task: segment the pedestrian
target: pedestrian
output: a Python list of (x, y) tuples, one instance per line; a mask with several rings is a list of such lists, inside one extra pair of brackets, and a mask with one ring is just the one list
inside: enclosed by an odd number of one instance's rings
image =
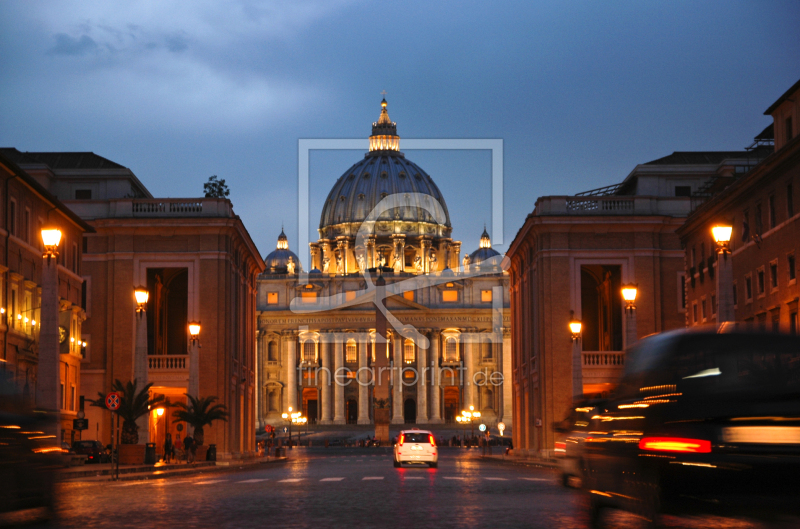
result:
[(187, 464), (194, 463), (195, 447), (194, 439), (188, 432), (184, 440), (184, 448), (186, 455)]
[(164, 449), (164, 462), (169, 463), (173, 457), (174, 447), (171, 435), (168, 431), (165, 436)]

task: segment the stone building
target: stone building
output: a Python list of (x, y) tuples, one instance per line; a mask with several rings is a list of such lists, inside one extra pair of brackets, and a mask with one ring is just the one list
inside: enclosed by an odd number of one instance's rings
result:
[[(191, 368), (188, 350), (188, 321), (201, 322), (199, 358), (199, 396), (217, 396), (231, 414), (228, 423), (218, 422), (205, 431), (206, 444), (216, 443), (220, 458), (255, 450), (254, 400), (255, 366), (255, 279), (265, 266), (244, 225), (226, 198), (155, 199), (131, 170), (92, 153), (16, 153), (19, 164), (48, 181), (48, 186), (66, 206), (92, 227), (94, 232), (73, 241), (84, 257), (78, 277), (84, 282), (85, 318), (80, 337), (87, 343), (81, 363), (82, 381), (80, 394), (89, 400), (109, 391), (115, 378), (125, 382), (134, 379), (134, 352), (137, 345), (134, 288), (144, 285), (151, 294), (146, 308), (147, 342), (147, 382), (153, 382), (152, 392), (165, 395), (170, 402), (185, 401)], [(166, 430), (174, 437), (185, 435), (166, 413), (160, 418), (153, 409), (143, 442), (154, 441), (160, 449)], [(99, 408), (85, 406), (90, 429), (84, 437), (110, 443), (109, 413)]]
[(63, 441), (70, 442), (80, 435), (72, 429), (73, 419), (77, 418), (82, 387), (80, 369), (83, 347), (82, 328), (85, 317), (82, 300), (81, 254), (83, 234), (93, 229), (48, 191), (46, 184), (34, 171), (26, 172), (13, 161), (13, 149), (0, 149), (0, 171), (2, 195), (0, 201), (2, 236), (0, 240), (0, 328), (0, 371), (4, 371), (17, 383), (21, 400), (18, 405), (25, 408), (37, 406), (37, 369), (39, 365), (39, 340), (42, 287), (43, 247), (40, 230), (46, 226), (58, 226), (62, 234), (58, 258), (58, 279), (60, 360), (59, 364), (61, 429)]
[[(461, 259), (461, 243), (452, 239), (453, 228), (443, 195), (429, 175), (400, 152), (396, 124), (390, 121), (384, 99), (379, 120), (373, 124), (369, 152), (334, 183), (321, 212), (318, 241), (310, 244), (310, 271), (305, 272), (282, 232), (275, 251), (265, 257), (266, 271), (258, 278), (258, 425), (283, 426), (281, 416), (289, 407), (304, 412), (312, 424), (372, 423), (372, 364), (377, 354), (388, 354), (392, 362), (392, 423), (429, 424), (452, 422), (463, 409), (474, 406), (491, 426), (501, 420), (511, 427), (511, 399), (502, 379), (510, 375), (507, 280), (487, 233), (481, 240), (481, 248)], [(374, 278), (380, 268), (387, 283), (387, 308), (394, 323), (387, 346), (375, 338)], [(401, 334), (404, 324), (411, 330)]]
[[(708, 200), (696, 209), (678, 233), (686, 249), (685, 270), (687, 277), (687, 301), (686, 326), (718, 322), (721, 289), (730, 289), (735, 320), (796, 333), (798, 328), (798, 302), (800, 290), (797, 284), (797, 259), (800, 237), (800, 141), (796, 129), (800, 114), (800, 82), (798, 82), (765, 111), (774, 121), (761, 136), (760, 141), (772, 152), (771, 139), (774, 134), (774, 151), (748, 172), (740, 172), (733, 178), (717, 182)], [(728, 225), (733, 227), (730, 246), (732, 278), (718, 277), (718, 258), (711, 230), (714, 225)]]
[[(553, 423), (564, 419), (578, 394), (603, 395), (612, 390), (626, 363), (624, 349), (638, 338), (648, 334), (678, 328), (684, 325), (684, 254), (676, 232), (692, 209), (693, 195), (705, 194), (712, 183), (756, 164), (767, 153), (763, 148), (729, 152), (679, 152), (635, 167), (622, 183), (575, 195), (540, 197), (505, 254), (510, 275), (512, 354), (514, 402), (514, 444), (517, 454), (551, 455), (554, 447)], [(626, 311), (621, 295), (622, 284), (639, 285), (634, 311)], [(573, 342), (568, 324), (573, 319), (582, 321), (581, 339)]]

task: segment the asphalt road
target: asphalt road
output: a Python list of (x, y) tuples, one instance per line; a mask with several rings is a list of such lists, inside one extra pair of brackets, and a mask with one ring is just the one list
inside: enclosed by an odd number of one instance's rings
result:
[[(251, 527), (311, 528), (332, 527), (393, 527), (415, 529), (447, 527), (517, 527), (572, 528), (586, 527), (582, 494), (562, 487), (555, 470), (479, 461), (475, 457), (478, 451), (446, 448), (441, 451), (439, 469), (416, 466), (393, 469), (390, 450), (380, 448), (347, 449), (292, 449), (289, 462), (254, 469), (142, 481), (64, 483), (59, 485), (59, 519), (52, 525), (60, 527), (212, 527), (216, 528)], [(745, 521), (716, 518), (666, 519), (666, 527), (723, 527), (754, 528), (763, 526)], [(615, 513), (610, 521), (616, 528), (640, 527), (640, 520), (623, 513)]]

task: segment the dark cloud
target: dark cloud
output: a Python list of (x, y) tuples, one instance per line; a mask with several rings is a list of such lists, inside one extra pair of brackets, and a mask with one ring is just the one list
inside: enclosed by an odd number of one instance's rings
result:
[(48, 50), (50, 54), (59, 55), (65, 55), (76, 56), (85, 55), (98, 49), (98, 44), (92, 38), (87, 35), (83, 35), (79, 38), (72, 37), (63, 33), (55, 34), (56, 45)]
[(181, 52), (187, 49), (188, 45), (187, 40), (185, 36), (181, 34), (168, 35), (165, 39), (167, 48), (171, 52)]

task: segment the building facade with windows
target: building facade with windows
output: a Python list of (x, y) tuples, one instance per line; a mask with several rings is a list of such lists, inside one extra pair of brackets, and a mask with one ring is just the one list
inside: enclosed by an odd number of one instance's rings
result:
[[(512, 368), (515, 452), (519, 455), (552, 455), (554, 447), (553, 423), (565, 419), (576, 397), (606, 395), (613, 389), (625, 366), (625, 348), (644, 335), (683, 327), (685, 318), (684, 255), (676, 230), (683, 224), (697, 198), (722, 179), (731, 178), (743, 168), (750, 168), (766, 155), (764, 148), (727, 152), (678, 152), (635, 167), (622, 183), (572, 196), (541, 196), (505, 254), (510, 275)], [(626, 311), (620, 287), (635, 283), (638, 292), (634, 311)], [(579, 339), (573, 342), (568, 323), (574, 320), (583, 323)]]
[[(266, 270), (258, 279), (258, 425), (284, 426), (281, 416), (290, 407), (303, 412), (313, 424), (372, 424), (372, 364), (378, 354), (387, 354), (392, 364), (392, 423), (437, 424), (451, 421), (470, 405), (481, 411), (489, 426), (501, 421), (511, 428), (511, 400), (504, 379), (510, 375), (507, 276), (500, 267), (500, 254), (491, 248), (490, 236), (484, 232), (479, 248), (461, 258), (461, 243), (451, 238), (453, 228), (443, 195), (429, 175), (399, 152), (399, 137), (383, 100), (380, 118), (373, 126), (369, 152), (336, 181), (320, 213), (319, 240), (310, 244), (310, 272), (303, 271), (298, 256), (289, 249), (285, 234), (279, 234), (276, 250), (265, 257)], [(386, 304), (390, 323), (388, 344), (380, 342), (375, 333), (374, 282), (378, 268), (387, 282)]]
[[(796, 130), (800, 108), (800, 81), (778, 99), (765, 113), (773, 118), (773, 124), (767, 128), (774, 133), (774, 151), (740, 178), (730, 180), (696, 209), (679, 232), (682, 244), (686, 247), (685, 270), (687, 277), (687, 300), (686, 327), (717, 322), (719, 299), (717, 288), (731, 288), (735, 321), (755, 323), (762, 327), (797, 333), (798, 324), (798, 299), (800, 292), (797, 283), (797, 253), (800, 247), (800, 140)], [(728, 258), (732, 260), (732, 283), (727, 285), (717, 284), (718, 258), (711, 230), (714, 225), (727, 225), (733, 227)]]
[[(81, 249), (82, 263), (78, 281), (78, 297), (84, 284), (85, 320), (79, 333), (87, 345), (79, 361), (82, 380), (80, 395), (90, 400), (108, 392), (116, 378), (124, 383), (134, 378), (134, 354), (137, 345), (135, 287), (146, 287), (150, 295), (146, 308), (147, 344), (147, 382), (153, 382), (152, 393), (165, 395), (171, 403), (186, 401), (191, 367), (188, 330), (189, 321), (200, 322), (199, 396), (217, 396), (230, 414), (229, 422), (217, 422), (205, 430), (206, 444), (216, 444), (220, 458), (252, 452), (255, 448), (255, 279), (265, 266), (252, 240), (229, 200), (213, 198), (155, 199), (131, 170), (92, 153), (16, 153), (19, 163), (55, 191), (66, 206), (93, 229), (92, 233), (74, 239), (74, 247)], [(187, 433), (171, 421), (171, 409), (160, 417), (152, 410), (147, 435), (140, 442), (155, 442), (160, 453), (166, 431), (175, 439)], [(87, 405), (84, 410), (90, 425), (86, 437), (110, 443), (110, 414), (105, 410)]]
[(85, 316), (82, 299), (81, 243), (84, 233), (93, 231), (90, 227), (52, 194), (33, 176), (19, 167), (7, 153), (8, 149), (0, 149), (0, 170), (2, 197), (0, 204), (2, 211), (2, 238), (0, 244), (0, 352), (0, 369), (16, 382), (21, 400), (18, 404), (23, 408), (36, 408), (37, 369), (39, 362), (40, 309), (42, 292), (41, 281), (44, 248), (41, 237), (42, 227), (56, 226), (63, 232), (58, 257), (58, 276), (60, 360), (59, 364), (61, 425), (62, 441), (71, 442), (79, 434), (72, 429), (72, 420), (76, 418), (82, 389), (80, 368), (83, 351), (83, 327)]

